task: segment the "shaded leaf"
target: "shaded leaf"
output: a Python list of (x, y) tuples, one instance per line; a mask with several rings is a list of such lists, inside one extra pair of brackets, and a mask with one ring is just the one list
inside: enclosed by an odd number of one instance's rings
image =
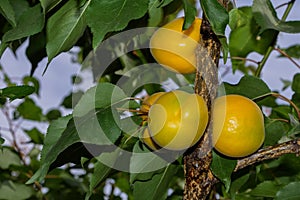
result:
[(133, 187), (133, 195), (134, 199), (145, 200), (162, 200), (166, 199), (167, 195), (167, 192), (169, 188), (169, 184), (174, 177), (174, 176), (177, 172), (178, 168), (178, 166), (170, 164), (168, 164), (164, 170), (160, 173), (153, 176), (151, 180), (145, 181), (138, 181), (134, 182)]
[(45, 13), (46, 13), (52, 9), (62, 1), (63, 0), (40, 0), (42, 6)]
[(140, 1), (132, 0), (115, 0), (111, 1), (93, 0), (88, 8), (87, 15), (88, 25), (91, 29), (93, 34), (93, 48), (95, 49), (100, 43), (103, 39), (106, 34), (110, 32), (123, 30), (131, 20), (140, 18), (147, 12), (148, 8), (148, 0), (138, 0)]
[(192, 24), (194, 21), (197, 14), (197, 9), (196, 11), (195, 5), (191, 4), (188, 0), (183, 0), (183, 5), (185, 17), (184, 16), (183, 30), (185, 30), (189, 28)]
[[(120, 151), (118, 150), (113, 151), (115, 152), (107, 153), (103, 153), (99, 156), (97, 157), (97, 161), (95, 164), (94, 168), (94, 172), (92, 173), (89, 187), (89, 191), (86, 195), (85, 200), (88, 200), (90, 197), (93, 191), (98, 185), (99, 184), (105, 180), (111, 171), (112, 170), (111, 166), (113, 166), (117, 159)], [(108, 166), (102, 162), (101, 161), (101, 160), (104, 160), (112, 165)]]
[(292, 88), (293, 91), (297, 93), (300, 93), (300, 73), (298, 73), (294, 75), (291, 88)]
[(0, 90), (0, 96), (9, 98), (12, 101), (16, 99), (23, 98), (35, 92), (35, 88), (31, 86), (24, 85), (22, 86), (12, 86), (1, 89)]
[(277, 192), (282, 186), (279, 185), (275, 182), (271, 181), (264, 181), (256, 186), (250, 193), (252, 196), (267, 197), (274, 198)]
[(74, 0), (70, 0), (49, 18), (47, 25), (47, 40), (46, 49), (48, 57), (48, 63), (50, 63), (53, 58), (60, 53), (69, 50), (77, 41), (82, 35), (86, 27), (86, 21), (85, 17), (88, 5), (90, 1), (80, 0), (81, 1)]
[(22, 81), (23, 81), (24, 84), (32, 86), (36, 89), (35, 90), (34, 92), (39, 96), (40, 86), (39, 82), (35, 77), (29, 76), (24, 76)]
[(275, 200), (280, 200), (285, 199), (292, 200), (296, 200), (300, 199), (300, 193), (299, 189), (300, 185), (300, 182), (291, 182), (276, 193), (276, 195)]
[(280, 139), (286, 134), (287, 130), (285, 126), (284, 127), (284, 122), (276, 120), (268, 119), (265, 122), (265, 132), (266, 130), (265, 137), (264, 146), (268, 146), (277, 144)]
[(2, 148), (4, 149), (0, 150), (0, 168), (3, 169), (7, 169), (12, 165), (16, 165), (20, 166), (21, 164), (21, 160), (19, 156), (15, 153), (9, 149), (7, 148)]
[(4, 0), (0, 1), (0, 12), (13, 27), (15, 27), (17, 25), (15, 17), (15, 13), (13, 8), (12, 5), (11, 5), (9, 0)]
[(163, 168), (168, 165), (167, 161), (163, 160), (160, 156), (152, 152), (147, 148), (146, 147), (141, 145), (142, 144), (138, 141), (137, 141), (133, 149), (133, 154), (130, 159), (130, 182), (133, 183), (138, 180), (139, 181), (147, 181), (153, 177), (153, 175), (158, 173), (158, 170)]
[(254, 0), (253, 2), (252, 11), (256, 21), (261, 27), (260, 33), (268, 29), (273, 29), (281, 32), (294, 33), (299, 33), (300, 31), (300, 21), (288, 21), (286, 22), (278, 19), (277, 15), (276, 17), (276, 12), (270, 0)]
[(24, 131), (31, 139), (35, 144), (43, 144), (44, 138), (44, 134), (42, 134), (37, 128), (33, 128), (29, 130), (24, 130)]
[(211, 25), (213, 30), (216, 35), (221, 36), (225, 36), (225, 31), (226, 27), (229, 22), (229, 15), (226, 9), (216, 0), (207, 0), (205, 1), (200, 1), (201, 5), (202, 8)]
[(44, 25), (44, 16), (41, 10), (41, 7), (39, 3), (35, 6), (30, 8), (23, 12), (17, 22), (17, 26), (12, 29), (8, 31), (3, 35), (2, 42), (7, 42), (20, 39), (28, 36), (33, 35), (39, 32), (43, 29)]
[(18, 113), (25, 119), (37, 121), (41, 121), (43, 118), (42, 109), (36, 105), (36, 104), (32, 99), (28, 98), (26, 98), (25, 101), (20, 104), (17, 108)]
[(213, 153), (213, 159), (211, 164), (211, 168), (214, 175), (220, 179), (224, 184), (227, 191), (229, 191), (231, 183), (231, 175), (233, 172), (237, 163), (237, 161), (226, 158), (221, 157), (221, 156), (214, 152)]
[(27, 48), (26, 49), (26, 55), (28, 59), (29, 59), (31, 63), (31, 67), (30, 76), (32, 76), (38, 66), (38, 64), (41, 60), (47, 56), (46, 49), (46, 36), (44, 32), (44, 31), (41, 32), (34, 35), (30, 36), (29, 40), (29, 44)]
[(61, 104), (63, 106), (68, 109), (70, 109), (74, 108), (79, 101), (81, 97), (82, 97), (84, 93), (81, 91), (75, 91), (77, 92), (72, 92), (67, 96), (64, 98)]
[(55, 120), (62, 116), (60, 110), (56, 109), (52, 109), (54, 110), (50, 110), (46, 115), (47, 119), (50, 121)]
[(29, 199), (34, 193), (34, 192), (31, 186), (27, 186), (21, 183), (11, 182), (13, 181), (8, 181), (0, 184), (0, 199), (11, 200), (22, 200)]

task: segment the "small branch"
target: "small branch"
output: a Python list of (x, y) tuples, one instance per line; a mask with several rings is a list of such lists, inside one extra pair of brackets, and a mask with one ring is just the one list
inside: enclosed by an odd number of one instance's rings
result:
[(255, 60), (247, 58), (232, 56), (234, 57), (230, 57), (230, 59), (237, 60), (239, 60), (248, 61), (256, 64), (259, 65), (259, 62)]
[(290, 1), (279, 5), (276, 7), (275, 8), (276, 10), (282, 7), (290, 4), (290, 3), (296, 1), (294, 0)]
[(288, 154), (296, 154), (298, 157), (300, 154), (300, 138), (293, 140), (283, 143), (273, 146), (267, 147), (258, 151), (257, 153), (251, 155), (251, 156), (238, 160), (238, 162), (235, 168), (235, 172), (246, 167), (254, 164), (260, 162), (267, 160), (278, 158), (283, 155)]
[(274, 50), (278, 51), (278, 52), (287, 58), (295, 65), (300, 69), (300, 65), (293, 59), (285, 52), (282, 50), (278, 48), (274, 48)]

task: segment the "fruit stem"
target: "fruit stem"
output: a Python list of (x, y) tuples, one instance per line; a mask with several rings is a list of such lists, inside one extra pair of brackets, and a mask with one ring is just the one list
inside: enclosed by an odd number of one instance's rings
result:
[[(262, 62), (259, 62), (255, 75), (256, 77), (260, 77), (261, 73), (262, 70), (266, 62), (274, 48), (273, 46), (269, 46), (266, 53), (261, 61)], [(282, 17), (281, 21), (285, 21), (287, 18), (287, 17), (291, 10), (294, 4), (295, 0), (291, 0), (288, 4), (288, 5)], [(277, 38), (278, 37), (274, 38), (277, 39)]]

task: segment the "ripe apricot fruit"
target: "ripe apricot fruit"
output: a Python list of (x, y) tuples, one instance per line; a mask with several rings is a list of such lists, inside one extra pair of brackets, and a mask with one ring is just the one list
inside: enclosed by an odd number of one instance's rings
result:
[(142, 139), (143, 143), (147, 145), (145, 146), (147, 146), (152, 150), (154, 151), (159, 149), (162, 148), (155, 143), (150, 135), (148, 127), (145, 127), (144, 131), (143, 129)]
[(243, 96), (237, 95), (228, 95), (216, 98), (213, 105), (213, 132), (212, 137), (214, 148), (221, 153), (227, 156), (232, 157), (244, 157), (249, 155), (253, 153), (259, 149), (263, 143), (265, 137), (264, 120), (263, 115), (260, 109), (255, 102)]
[(208, 122), (208, 111), (207, 106), (203, 98), (196, 94), (190, 94), (186, 92), (178, 90), (165, 93), (158, 98), (153, 104), (150, 108), (148, 115), (148, 125), (150, 134), (154, 142), (160, 146), (166, 149), (171, 150), (183, 150), (188, 148), (194, 145), (200, 139), (203, 134)]
[(165, 93), (166, 92), (158, 92), (156, 93), (155, 93), (145, 99), (144, 100), (142, 103), (142, 104), (140, 108), (140, 109), (142, 112), (147, 113), (149, 110), (151, 106), (159, 97)]
[(182, 30), (184, 18), (178, 18), (174, 20), (163, 26), (156, 31), (151, 38), (150, 43), (150, 50), (153, 56), (157, 62), (169, 70), (174, 71), (178, 73), (185, 74), (194, 73), (196, 70), (196, 60), (195, 51), (199, 41), (201, 37), (200, 32), (200, 28), (202, 20), (200, 18), (196, 18), (190, 27), (186, 30)]

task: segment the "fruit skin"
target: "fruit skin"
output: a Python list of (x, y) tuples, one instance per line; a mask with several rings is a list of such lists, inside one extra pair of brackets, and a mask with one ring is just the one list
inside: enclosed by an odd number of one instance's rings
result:
[(166, 92), (158, 92), (156, 93), (155, 93), (150, 96), (143, 101), (141, 106), (140, 109), (142, 112), (147, 113), (148, 113), (149, 110), (152, 104), (161, 96)]
[(265, 137), (264, 120), (263, 115), (259, 107), (251, 100), (243, 96), (237, 95), (227, 95), (215, 99), (213, 107), (213, 131), (212, 138), (215, 149), (221, 153), (227, 156), (232, 157), (244, 157), (249, 155), (253, 153), (259, 149), (263, 143)]
[(181, 30), (184, 22), (184, 18), (177, 18), (160, 28), (155, 32), (151, 38), (150, 43), (150, 50), (153, 56), (157, 62), (166, 68), (170, 70), (178, 73), (185, 74), (194, 73), (196, 70), (196, 58), (195, 51), (199, 41), (201, 37), (200, 32), (200, 28), (202, 20), (200, 18), (196, 18), (188, 30)]
[(196, 144), (203, 134), (206, 128), (208, 121), (208, 111), (207, 106), (203, 98), (196, 94), (190, 94), (186, 92), (178, 90), (168, 92), (159, 97), (150, 108), (148, 116), (148, 125), (151, 137), (152, 137), (155, 143), (164, 148), (170, 150), (183, 150), (188, 148)]
[(141, 138), (144, 144), (146, 144), (146, 146), (148, 146), (151, 150), (155, 151), (161, 148), (161, 147), (154, 142), (150, 135), (148, 127), (144, 127), (146, 128), (143, 131), (142, 138)]

